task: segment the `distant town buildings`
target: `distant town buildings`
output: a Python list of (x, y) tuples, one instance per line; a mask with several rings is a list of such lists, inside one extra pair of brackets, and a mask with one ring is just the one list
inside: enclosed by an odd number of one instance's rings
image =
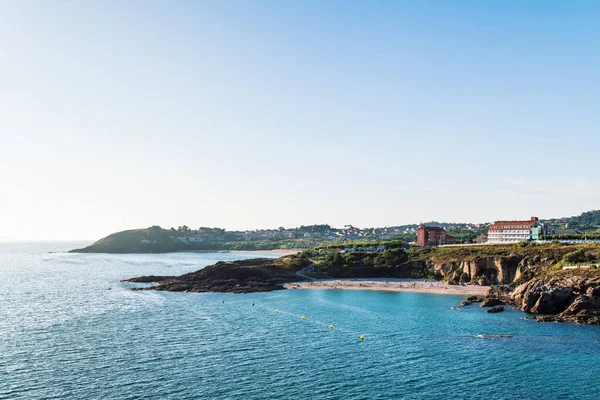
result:
[(545, 224), (541, 223), (537, 217), (531, 217), (531, 220), (519, 221), (497, 221), (488, 229), (488, 243), (518, 243), (518, 242), (542, 240), (548, 233), (548, 228)]
[(424, 247), (444, 245), (445, 244), (456, 244), (456, 239), (452, 236), (447, 233), (444, 228), (440, 227), (429, 227), (422, 225), (416, 229), (417, 239), (415, 243), (418, 246)]

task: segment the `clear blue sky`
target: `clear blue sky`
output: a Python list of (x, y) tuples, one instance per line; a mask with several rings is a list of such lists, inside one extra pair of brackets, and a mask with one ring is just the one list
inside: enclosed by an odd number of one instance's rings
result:
[(600, 3), (593, 1), (170, 1), (5, 1), (0, 3), (0, 237), (94, 239), (122, 229), (160, 225), (217, 226), (232, 229), (306, 225), (316, 223), (370, 227), (434, 220), (479, 222), (501, 219), (575, 215), (600, 206), (600, 112)]

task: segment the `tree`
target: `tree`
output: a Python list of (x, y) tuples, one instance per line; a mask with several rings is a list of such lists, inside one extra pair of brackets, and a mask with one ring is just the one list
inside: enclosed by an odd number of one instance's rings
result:
[(331, 263), (334, 268), (342, 268), (344, 265), (344, 260), (340, 253), (339, 252), (335, 252), (332, 257), (332, 261)]
[(188, 226), (184, 225), (185, 226), (179, 226), (177, 230), (180, 232), (187, 233), (191, 232), (190, 231), (190, 228)]

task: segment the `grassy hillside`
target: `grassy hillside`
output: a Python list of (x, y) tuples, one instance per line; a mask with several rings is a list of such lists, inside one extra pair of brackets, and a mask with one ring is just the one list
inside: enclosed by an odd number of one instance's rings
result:
[(184, 250), (183, 243), (177, 243), (176, 238), (169, 230), (165, 230), (159, 227), (152, 227), (145, 229), (136, 229), (117, 232), (97, 241), (86, 248), (74, 250), (74, 252), (109, 253), (125, 253), (148, 252), (158, 252)]

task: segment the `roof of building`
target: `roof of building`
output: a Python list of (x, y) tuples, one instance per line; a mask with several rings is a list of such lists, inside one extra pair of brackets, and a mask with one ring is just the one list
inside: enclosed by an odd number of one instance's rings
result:
[(490, 226), (489, 230), (493, 230), (516, 229), (529, 229), (538, 221), (538, 217), (531, 217), (531, 220), (525, 220), (503, 221), (497, 221)]

